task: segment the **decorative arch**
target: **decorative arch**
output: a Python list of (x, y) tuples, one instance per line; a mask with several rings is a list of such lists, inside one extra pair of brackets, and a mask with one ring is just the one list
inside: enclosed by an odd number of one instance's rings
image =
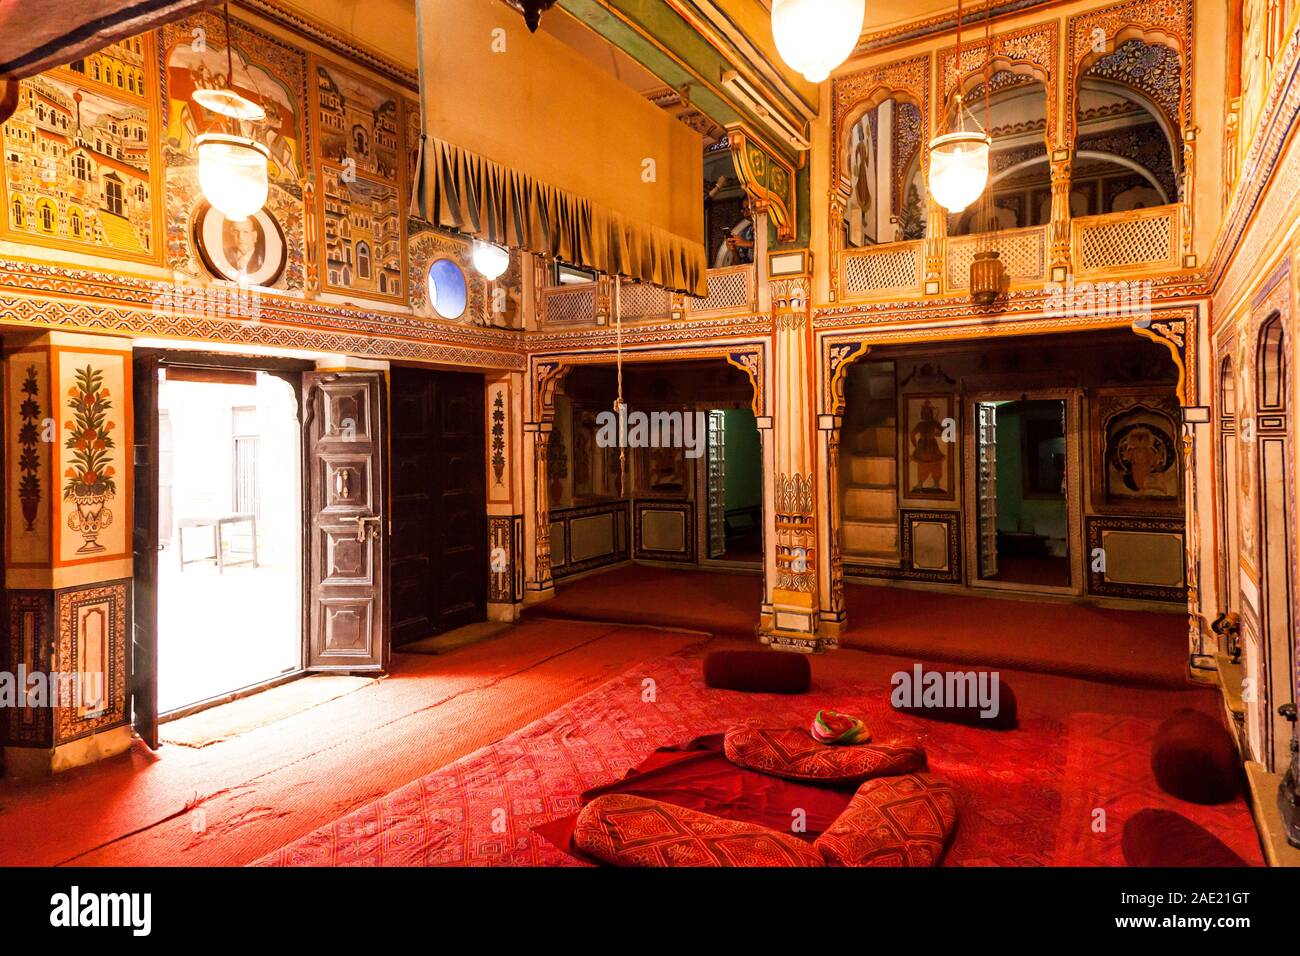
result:
[[(939, 55), (939, 97), (945, 116), (951, 92), (960, 89), (963, 94), (982, 80), (988, 58), (990, 72), (1028, 73), (1041, 81), (1046, 88), (1046, 135), (1049, 146), (1055, 141), (1058, 130), (1058, 106), (1055, 82), (1059, 45), (1058, 22), (1052, 21), (1001, 34), (994, 34), (987, 43), (983, 37), (961, 44), (961, 63), (957, 62), (955, 45), (941, 51)], [(971, 27), (979, 26), (982, 22), (976, 19)]]
[(850, 129), (866, 112), (888, 99), (899, 99), (917, 106), (921, 110), (923, 130), (922, 161), (927, 163), (928, 135), (931, 121), (929, 80), (930, 58), (929, 53), (901, 60), (868, 67), (859, 71), (838, 76), (832, 80), (832, 119), (833, 141), (831, 179), (833, 188), (837, 187), (847, 168), (846, 162)]
[(1180, 87), (1176, 120), (1184, 131), (1191, 126), (1190, 55), (1192, 28), (1192, 5), (1190, 0), (1128, 0), (1119, 4), (1070, 17), (1068, 24), (1068, 57), (1069, 81), (1065, 85), (1065, 125), (1062, 143), (1073, 144), (1076, 134), (1076, 102), (1081, 81), (1093, 65), (1130, 40), (1139, 39), (1147, 43), (1167, 46), (1178, 54)]
[(1285, 346), (1285, 333), (1280, 312), (1275, 310), (1261, 324), (1256, 339), (1256, 385), (1258, 392), (1256, 399), (1256, 407), (1259, 412), (1279, 412), (1285, 410), (1287, 393)]

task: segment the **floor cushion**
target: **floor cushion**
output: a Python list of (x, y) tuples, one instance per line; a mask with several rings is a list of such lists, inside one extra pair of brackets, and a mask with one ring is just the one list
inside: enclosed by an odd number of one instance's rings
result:
[(1238, 753), (1231, 736), (1221, 722), (1213, 716), (1197, 710), (1183, 709), (1168, 717), (1157, 730), (1152, 744), (1151, 767), (1158, 784), (1165, 791), (1181, 799), (1200, 804), (1218, 804), (1234, 799), (1239, 791)]
[(957, 822), (957, 804), (952, 786), (928, 773), (910, 773), (904, 775), (871, 779), (863, 783), (842, 815), (813, 843), (829, 866), (859, 867), (872, 866), (921, 867), (937, 866), (940, 861)]
[(724, 750), (728, 759), (741, 766), (789, 779), (858, 784), (871, 777), (901, 774), (926, 768), (926, 755), (921, 747), (909, 741), (896, 740), (860, 745), (832, 745), (814, 740), (805, 728), (755, 728), (743, 726), (730, 729), (724, 739)]
[(1242, 867), (1250, 865), (1219, 839), (1199, 825), (1174, 811), (1144, 808), (1124, 823), (1121, 841), (1123, 855), (1127, 865), (1135, 867)]
[(800, 867), (823, 865), (821, 856), (814, 847), (791, 835), (753, 824), (725, 819), (710, 814), (628, 794), (608, 794), (591, 801), (579, 814), (572, 837), (575, 848), (602, 862), (629, 867)]
[(806, 655), (792, 652), (764, 650), (720, 650), (710, 652), (704, 657), (703, 674), (705, 684), (709, 687), (758, 693), (798, 694), (807, 692), (811, 685), (811, 666)]
[[(921, 665), (919, 669), (923, 680), (917, 681), (916, 670), (901, 672), (908, 676), (908, 683), (901, 689), (896, 683), (890, 693), (891, 705), (898, 711), (925, 718), (991, 729), (1012, 729), (1018, 724), (1018, 707), (1015, 693), (1000, 672), (984, 668), (930, 665)], [(977, 700), (958, 706), (923, 706), (924, 676), (932, 673), (940, 675), (946, 689), (951, 681), (956, 691), (958, 678), (973, 673), (977, 682), (985, 675), (986, 688), (991, 686), (992, 675), (997, 674), (997, 713), (985, 717)], [(969, 681), (964, 679), (961, 684), (963, 694), (970, 690)]]

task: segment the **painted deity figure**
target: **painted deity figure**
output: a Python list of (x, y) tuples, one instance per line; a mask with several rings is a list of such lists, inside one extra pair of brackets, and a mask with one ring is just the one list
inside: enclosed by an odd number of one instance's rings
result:
[(941, 443), (943, 424), (935, 418), (935, 409), (930, 401), (926, 399), (921, 408), (921, 417), (910, 433), (912, 448), (910, 456), (916, 467), (916, 484), (914, 490), (942, 490), (943, 466), (946, 459)]

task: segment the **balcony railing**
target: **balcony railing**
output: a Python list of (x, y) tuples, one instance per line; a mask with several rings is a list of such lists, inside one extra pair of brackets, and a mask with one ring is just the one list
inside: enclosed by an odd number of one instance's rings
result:
[[(624, 323), (664, 321), (674, 318), (714, 318), (751, 314), (757, 310), (757, 282), (755, 266), (749, 264), (709, 270), (707, 274), (708, 290), (704, 297), (682, 296), (650, 284), (623, 282), (620, 288), (621, 318)], [(589, 282), (551, 286), (542, 291), (539, 323), (550, 326), (604, 325), (609, 319), (611, 287), (606, 279)]]
[[(997, 249), (1011, 285), (1023, 287), (1044, 284), (1052, 274), (1051, 225), (1043, 225), (984, 234), (946, 237), (932, 246), (925, 240), (904, 241), (841, 250), (836, 253), (833, 279), (839, 301), (849, 302), (905, 298), (923, 295), (926, 291), (960, 292), (969, 288), (970, 267), (976, 253), (983, 248)], [(1076, 276), (1094, 277), (1112, 274), (1169, 272), (1179, 270), (1180, 205), (1169, 205), (1145, 209), (1077, 218), (1070, 222), (1069, 272)], [(926, 289), (926, 254), (942, 254), (941, 281)]]

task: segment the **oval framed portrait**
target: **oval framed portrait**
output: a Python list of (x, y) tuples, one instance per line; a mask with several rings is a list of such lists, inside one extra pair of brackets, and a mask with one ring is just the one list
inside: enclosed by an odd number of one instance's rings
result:
[(205, 200), (201, 202), (194, 216), (193, 237), (196, 250), (205, 267), (214, 277), (245, 285), (272, 286), (278, 280), (286, 265), (287, 251), (285, 236), (276, 220), (264, 209), (243, 220), (230, 220)]

